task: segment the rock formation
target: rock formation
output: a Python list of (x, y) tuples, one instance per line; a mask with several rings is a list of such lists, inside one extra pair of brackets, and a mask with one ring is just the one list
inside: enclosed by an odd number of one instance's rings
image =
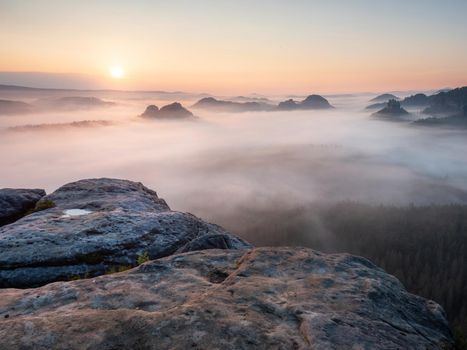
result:
[(319, 95), (310, 95), (300, 102), (297, 102), (292, 99), (287, 100), (279, 103), (276, 110), (302, 110), (323, 109), (330, 109), (334, 107), (323, 97)]
[(277, 107), (278, 110), (283, 110), (285, 111), (290, 110), (294, 110), (299, 108), (299, 104), (295, 101), (292, 99), (288, 99), (288, 100), (280, 102)]
[(160, 109), (154, 105), (149, 105), (141, 116), (141, 117), (157, 119), (185, 119), (194, 117), (193, 113), (185, 108), (178, 102), (174, 102), (174, 103), (164, 106)]
[(45, 191), (41, 189), (15, 189), (5, 188), (0, 190), (0, 226), (13, 222), (23, 216), (35, 207), (37, 202), (44, 196), (46, 195)]
[(386, 107), (379, 111), (373, 114), (374, 116), (387, 117), (398, 117), (410, 114), (406, 111), (406, 110), (402, 108), (400, 102), (395, 100), (391, 100), (387, 103)]
[(145, 110), (141, 115), (142, 117), (155, 118), (157, 117), (159, 110), (159, 108), (155, 105), (148, 105)]
[(307, 97), (306, 98), (306, 99), (301, 102), (300, 105), (302, 109), (327, 109), (332, 108), (332, 107), (327, 100), (323, 97), (319, 95), (311, 95)]
[(0, 287), (17, 287), (21, 288), (41, 285), (55, 281), (87, 276), (94, 276), (135, 266), (140, 260), (160, 258), (177, 252), (211, 248), (225, 248), (234, 249), (251, 247), (250, 245), (216, 225), (207, 223), (190, 214), (171, 211), (163, 199), (158, 198), (157, 193), (138, 183), (129, 181), (103, 178), (77, 181), (63, 186), (51, 194), (42, 198), (35, 206), (43, 210), (28, 215), (15, 222), (0, 228)]
[(232, 112), (230, 113), (253, 111), (284, 111), (299, 110), (322, 109), (328, 109), (333, 108), (324, 97), (317, 95), (311, 95), (301, 102), (296, 102), (292, 99), (281, 102), (276, 106), (264, 103), (256, 102), (242, 102), (244, 103), (229, 101), (217, 100), (211, 97), (201, 99), (197, 103), (192, 106), (195, 108), (199, 108), (222, 112)]
[[(259, 248), (244, 250), (208, 250), (180, 254), (149, 262), (125, 272), (89, 279), (56, 283), (30, 290), (8, 289), (0, 290), (1, 349), (290, 349), (440, 349), (449, 350), (454, 348), (451, 334), (442, 309), (438, 304), (408, 293), (399, 281), (365, 259), (345, 254), (323, 254), (306, 248)], [(76, 194), (76, 201), (82, 201), (82, 192)]]

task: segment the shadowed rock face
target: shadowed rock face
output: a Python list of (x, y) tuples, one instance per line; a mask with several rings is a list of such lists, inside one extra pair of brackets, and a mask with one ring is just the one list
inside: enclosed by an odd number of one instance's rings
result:
[(310, 95), (304, 100), (300, 103), (301, 107), (307, 109), (325, 109), (332, 108), (332, 107), (329, 103), (324, 97), (317, 95)]
[(342, 254), (329, 255), (303, 248), (260, 248), (251, 250), (207, 250), (176, 255), (144, 264), (130, 271), (78, 281), (54, 283), (40, 288), (27, 290), (5, 289), (0, 291), (0, 337), (3, 349), (283, 349), (453, 349), (452, 338), (441, 307), (434, 302), (409, 294), (396, 279), (363, 258)]
[(395, 100), (391, 100), (387, 103), (386, 107), (377, 112), (373, 114), (374, 116), (387, 117), (398, 117), (410, 114), (403, 108), (402, 109), (400, 102)]
[(325, 109), (330, 109), (334, 107), (323, 97), (319, 95), (310, 95), (300, 102), (297, 102), (292, 99), (287, 100), (279, 103), (276, 110), (302, 110)]
[(23, 216), (29, 211), (34, 208), (36, 204), (42, 197), (46, 195), (45, 191), (41, 189), (12, 189), (7, 188), (3, 189), (0, 189), (0, 226), (2, 226), (13, 222)]
[(280, 102), (278, 105), (277, 109), (280, 110), (291, 110), (298, 109), (299, 105), (299, 104), (292, 99), (288, 99), (288, 100)]
[(179, 103), (175, 101), (174, 103), (164, 106), (160, 109), (154, 105), (149, 105), (141, 116), (142, 117), (152, 118), (157, 119), (179, 119), (194, 118), (193, 114)]
[[(227, 232), (219, 226), (206, 223), (190, 214), (171, 211), (163, 199), (158, 198), (157, 193), (138, 183), (129, 181), (103, 178), (83, 180), (65, 185), (39, 201), (37, 206), (47, 209), (28, 215), (9, 225), (0, 228), (0, 287), (29, 287), (41, 285), (55, 281), (103, 274), (111, 270), (127, 268), (137, 265), (138, 260), (142, 255), (152, 259), (170, 255), (180, 250), (186, 251), (210, 248), (227, 248), (231, 249), (251, 247), (248, 243)], [(84, 210), (84, 215), (72, 215), (75, 209)]]

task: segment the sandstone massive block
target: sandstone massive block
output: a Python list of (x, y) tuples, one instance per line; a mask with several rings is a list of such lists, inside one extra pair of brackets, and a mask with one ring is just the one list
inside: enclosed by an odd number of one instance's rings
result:
[(223, 248), (234, 249), (251, 247), (248, 243), (219, 227), (205, 222), (191, 214), (172, 211), (163, 199), (158, 198), (157, 194), (140, 183), (122, 180), (104, 178), (83, 180), (65, 185), (53, 193), (42, 198), (36, 205), (43, 210), (30, 214), (15, 222), (0, 228), (0, 287), (34, 287), (55, 281), (100, 275), (106, 273), (130, 268), (145, 260), (163, 257), (177, 252), (210, 248)]
[(397, 280), (365, 259), (345, 254), (330, 255), (303, 248), (259, 248), (243, 250), (207, 250), (180, 254), (149, 262), (129, 271), (77, 281), (53, 283), (40, 288), (27, 290), (9, 289), (0, 290), (0, 336), (2, 349), (284, 349), (452, 349), (452, 338), (441, 307), (435, 303), (408, 293)]

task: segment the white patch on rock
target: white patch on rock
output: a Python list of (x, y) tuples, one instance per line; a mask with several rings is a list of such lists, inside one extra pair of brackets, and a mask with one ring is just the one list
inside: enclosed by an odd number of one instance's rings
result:
[(63, 211), (64, 215), (62, 215), (62, 218), (67, 218), (71, 217), (78, 216), (86, 215), (91, 213), (91, 211), (82, 209), (68, 209)]

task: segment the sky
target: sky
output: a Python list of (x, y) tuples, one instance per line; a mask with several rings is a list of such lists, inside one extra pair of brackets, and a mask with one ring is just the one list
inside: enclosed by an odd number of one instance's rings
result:
[(467, 36), (467, 0), (393, 0), (389, 1), (361, 0), (344, 1), (294, 0), (237, 0), (233, 1), (213, 0), (157, 0), (107, 1), (0, 0), (0, 83), (45, 87), (135, 89), (223, 93), (297, 94), (430, 89), (461, 86), (467, 83), (467, 46), (464, 41)]

